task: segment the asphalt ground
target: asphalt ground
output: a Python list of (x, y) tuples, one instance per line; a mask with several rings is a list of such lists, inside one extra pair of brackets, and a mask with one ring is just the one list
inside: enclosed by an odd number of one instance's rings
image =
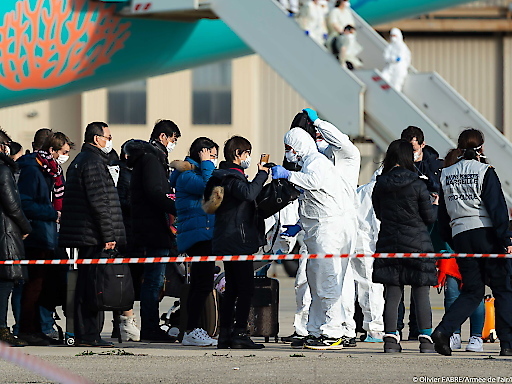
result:
[[(381, 344), (359, 342), (355, 348), (348, 348), (338, 351), (319, 351), (291, 349), (288, 344), (269, 342), (264, 350), (218, 350), (212, 347), (201, 348), (185, 347), (178, 344), (164, 344), (137, 342), (116, 344), (116, 348), (105, 349), (61, 346), (16, 348), (16, 350), (35, 356), (87, 378), (96, 383), (329, 383), (461, 383), (512, 382), (512, 357), (499, 357), (499, 343), (485, 343), (483, 353), (464, 352), (469, 327), (467, 323), (463, 327), (463, 350), (454, 352), (452, 357), (419, 353), (417, 341), (402, 341), (403, 352), (399, 354), (383, 354)], [(278, 266), (270, 271), (270, 275), (275, 273), (280, 280), (280, 336), (288, 335), (293, 332), (292, 322), (295, 306), (293, 287), (293, 279), (284, 276)], [(0, 383), (47, 383), (51, 381), (5, 361), (0, 361)], [(443, 314), (443, 297), (432, 288), (431, 299), (434, 326), (439, 322)], [(109, 338), (111, 330), (111, 317), (107, 313), (103, 335), (106, 340), (117, 341)], [(173, 299), (165, 298), (161, 304), (161, 313), (172, 307)], [(253, 338), (262, 343), (263, 339)], [(409, 333), (406, 327), (404, 334)]]

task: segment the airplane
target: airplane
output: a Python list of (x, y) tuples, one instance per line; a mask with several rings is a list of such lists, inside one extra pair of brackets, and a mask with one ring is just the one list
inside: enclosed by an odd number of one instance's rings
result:
[[(212, 13), (206, 12), (206, 18), (197, 17), (186, 21), (169, 20), (153, 12), (159, 3), (195, 3), (200, 10), (203, 0), (2, 0), (0, 4), (0, 107), (40, 100), (117, 84), (133, 80), (167, 73), (222, 60), (231, 59), (254, 53), (252, 49), (223, 22)], [(371, 24), (382, 23), (418, 15), (468, 2), (467, 0), (352, 0), (352, 8)]]

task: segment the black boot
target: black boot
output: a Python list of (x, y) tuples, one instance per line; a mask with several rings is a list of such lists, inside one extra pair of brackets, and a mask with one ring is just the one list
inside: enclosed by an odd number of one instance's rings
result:
[(242, 328), (235, 328), (232, 335), (231, 348), (236, 349), (261, 349), (265, 347), (263, 344), (257, 344), (252, 341), (247, 333), (247, 330)]
[(384, 352), (387, 353), (399, 353), (403, 350), (400, 344), (400, 339), (399, 335), (393, 334), (386, 334), (383, 336), (384, 346)]
[(10, 332), (9, 328), (0, 328), (0, 341), (4, 342), (14, 347), (22, 347), (28, 345), (28, 343), (23, 340), (17, 338)]
[(220, 327), (217, 348), (220, 349), (227, 349), (231, 348), (231, 332), (229, 328), (224, 328)]
[(440, 354), (447, 356), (451, 356), (452, 352), (452, 351), (450, 347), (450, 336), (442, 333), (438, 330), (437, 329), (432, 333), (431, 337), (434, 343), (435, 351), (439, 353)]
[(426, 335), (419, 335), (418, 340), (419, 338), (420, 343), (419, 348), (421, 353), (435, 353), (434, 344), (430, 336)]

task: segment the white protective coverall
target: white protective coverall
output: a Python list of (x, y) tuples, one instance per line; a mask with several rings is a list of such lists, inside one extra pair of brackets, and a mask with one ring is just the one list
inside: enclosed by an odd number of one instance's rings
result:
[[(384, 307), (384, 288), (382, 284), (373, 283), (372, 279), (373, 263), (374, 259), (370, 257), (351, 259), (352, 267), (357, 288), (357, 298), (363, 313), (363, 328), (372, 336), (378, 338), (378, 335), (384, 331), (383, 317)], [(358, 211), (358, 235), (356, 243), (356, 253), (367, 254), (371, 254), (375, 253), (377, 240), (380, 227), (380, 222), (376, 217), (372, 202), (372, 194), (376, 181), (376, 177), (381, 174), (383, 168), (379, 168), (374, 174), (370, 182), (358, 188), (357, 193), (360, 205)]]
[[(317, 130), (323, 137), (328, 146), (322, 153), (332, 161), (344, 187), (347, 197), (356, 210), (359, 204), (356, 193), (360, 169), (361, 156), (357, 147), (351, 142), (349, 137), (329, 122), (318, 119), (314, 123)], [(351, 338), (356, 337), (356, 324), (354, 319), (355, 305), (355, 285), (352, 265), (353, 261), (342, 261), (342, 277), (343, 281), (342, 296), (342, 314), (341, 312), (343, 331), (343, 336)]]
[(317, 2), (310, 0), (312, 1), (307, 1), (301, 6), (298, 18), (299, 25), (306, 31), (308, 31), (310, 37), (318, 44), (322, 46), (324, 45), (324, 35), (327, 34), (327, 30), (325, 22), (325, 12), (323, 7)]
[[(305, 232), (304, 241), (310, 254), (331, 254), (350, 253), (354, 252), (357, 227), (356, 211), (350, 189), (342, 177), (333, 177), (337, 172), (332, 162), (319, 152), (314, 141), (306, 131), (300, 128), (293, 128), (285, 134), (284, 142), (296, 151), (302, 170), (299, 172), (290, 172), (289, 181), (302, 190), (299, 210), (300, 222)], [(349, 259), (332, 258), (328, 259), (308, 259), (306, 267), (306, 273), (311, 295), (311, 302), (307, 327), (308, 334), (318, 337), (339, 338), (344, 335), (342, 327), (341, 289), (343, 282), (343, 270), (342, 263), (346, 267)]]
[(279, 1), (284, 8), (289, 11), (296, 14), (299, 12), (299, 0), (279, 0)]
[(403, 36), (401, 30), (397, 28), (391, 28), (391, 43), (386, 48), (384, 52), (384, 61), (387, 63), (382, 72), (382, 78), (390, 85), (398, 91), (402, 91), (402, 89), (408, 74), (408, 70), (411, 64), (411, 52), (403, 40)]

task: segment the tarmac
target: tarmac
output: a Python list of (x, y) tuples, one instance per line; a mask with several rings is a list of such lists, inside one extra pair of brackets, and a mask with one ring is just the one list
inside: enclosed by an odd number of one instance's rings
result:
[[(403, 352), (399, 354), (384, 354), (382, 344), (358, 342), (357, 347), (334, 351), (319, 351), (291, 349), (288, 344), (269, 342), (264, 350), (218, 350), (212, 347), (185, 347), (178, 343), (166, 344), (135, 342), (116, 344), (116, 348), (105, 349), (61, 346), (16, 348), (16, 350), (35, 356), (82, 376), (96, 383), (312, 383), (495, 383), (512, 382), (512, 357), (499, 357), (499, 343), (485, 343), (483, 353), (467, 352), (464, 349), (468, 339), (468, 323), (463, 326), (463, 349), (448, 357), (435, 354), (419, 354), (418, 341), (402, 341)], [(280, 281), (280, 336), (291, 335), (295, 303), (292, 278), (285, 277), (280, 267), (271, 268), (269, 275), (276, 274)], [(51, 381), (20, 367), (0, 360), (0, 383), (47, 383)], [(431, 300), (434, 327), (443, 315), (443, 295), (432, 289)], [(117, 341), (109, 338), (112, 327), (110, 315), (107, 315), (102, 336), (108, 340)], [(172, 306), (173, 299), (165, 297), (160, 307), (162, 313)], [(264, 342), (259, 337), (255, 341)], [(138, 305), (135, 310), (138, 314)]]

